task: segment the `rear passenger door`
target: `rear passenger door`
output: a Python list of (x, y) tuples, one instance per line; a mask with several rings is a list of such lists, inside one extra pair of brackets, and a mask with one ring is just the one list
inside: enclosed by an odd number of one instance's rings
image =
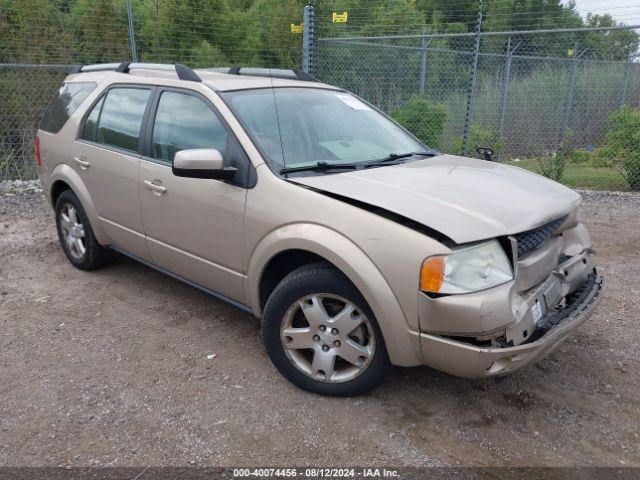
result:
[[(239, 143), (211, 102), (197, 92), (163, 87), (156, 93), (147, 127), (144, 155), (140, 164), (140, 193), (143, 221), (148, 246), (153, 263), (173, 273), (241, 303), (244, 301), (243, 284), (243, 239), (246, 185), (250, 164)], [(176, 151), (197, 148), (214, 148), (220, 151), (227, 165), (239, 169), (234, 180), (227, 182), (216, 180), (177, 177), (173, 175), (171, 165)]]
[(110, 240), (111, 244), (144, 259), (149, 257), (143, 230), (138, 191), (138, 171), (142, 146), (141, 132), (148, 110), (154, 89), (147, 86), (117, 85), (111, 87), (99, 98), (88, 112), (82, 124), (80, 132), (74, 148), (72, 163), (87, 187), (95, 206), (101, 223)]

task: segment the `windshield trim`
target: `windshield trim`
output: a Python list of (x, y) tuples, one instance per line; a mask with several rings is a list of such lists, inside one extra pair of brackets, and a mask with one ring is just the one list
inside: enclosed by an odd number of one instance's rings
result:
[[(418, 143), (422, 149), (430, 151), (435, 154), (439, 154), (439, 152), (425, 144), (408, 130), (379, 108), (352, 92), (338, 87), (324, 84), (319, 85), (315, 85), (285, 86), (273, 86), (251, 87), (224, 91), (214, 90), (213, 87), (209, 86), (218, 96), (241, 126), (245, 133), (261, 156), (263, 161), (272, 173), (280, 178), (286, 179), (289, 174), (285, 173), (281, 175), (280, 171), (272, 166), (272, 162), (268, 161), (269, 157), (254, 136), (242, 118), (237, 114), (230, 102), (229, 94), (248, 91), (286, 89), (306, 89), (330, 91), (348, 94), (362, 102), (389, 121)], [(328, 174), (336, 174), (343, 173), (350, 170), (346, 169), (342, 170), (338, 168), (334, 171), (316, 172), (318, 171), (297, 172), (297, 174), (307, 175)], [(415, 161), (411, 158), (406, 158), (407, 162)], [(380, 166), (387, 166), (393, 164), (381, 164)]]

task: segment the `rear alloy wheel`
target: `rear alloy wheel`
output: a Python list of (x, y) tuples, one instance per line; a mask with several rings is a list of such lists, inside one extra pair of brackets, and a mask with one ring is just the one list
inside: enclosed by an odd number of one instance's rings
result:
[(268, 300), (263, 317), (263, 339), (272, 362), (285, 377), (300, 387), (316, 393), (339, 396), (358, 395), (374, 388), (381, 383), (391, 367), (381, 333), (374, 316), (363, 297), (349, 280), (339, 271), (330, 265), (318, 263), (302, 267), (292, 272), (280, 282)]
[(110, 262), (112, 255), (111, 250), (100, 245), (94, 235), (88, 217), (76, 195), (71, 190), (65, 190), (58, 198), (55, 205), (56, 223), (60, 243), (69, 261), (77, 268), (83, 270), (95, 270)]
[(60, 221), (62, 228), (63, 241), (70, 255), (76, 260), (81, 261), (86, 253), (85, 238), (85, 234), (84, 227), (75, 208), (70, 203), (66, 203), (63, 207), (60, 216)]

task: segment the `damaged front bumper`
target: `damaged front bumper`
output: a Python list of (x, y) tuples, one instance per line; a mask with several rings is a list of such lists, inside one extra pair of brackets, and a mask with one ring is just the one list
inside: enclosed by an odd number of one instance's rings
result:
[(601, 300), (604, 284), (593, 263), (593, 251), (589, 234), (574, 212), (551, 238), (517, 260), (515, 281), (483, 291), (467, 294), (431, 298), (423, 294), (419, 295), (418, 304), (421, 332), (419, 336), (424, 364), (455, 375), (474, 378), (507, 374), (535, 362), (550, 352), (588, 318)]
[(571, 294), (566, 297), (564, 303), (548, 310), (537, 322), (536, 331), (523, 343), (517, 346), (497, 347), (482, 347), (442, 336), (425, 333), (419, 334), (424, 363), (432, 367), (454, 375), (470, 378), (479, 378), (507, 374), (533, 363), (547, 355), (589, 317), (601, 300), (604, 287), (603, 279), (594, 268), (583, 282)]

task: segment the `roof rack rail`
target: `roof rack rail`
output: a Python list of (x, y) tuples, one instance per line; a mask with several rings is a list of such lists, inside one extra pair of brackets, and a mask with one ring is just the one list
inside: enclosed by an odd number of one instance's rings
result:
[(189, 81), (202, 82), (201, 78), (190, 68), (182, 64), (137, 63), (127, 61), (119, 63), (109, 63), (86, 65), (77, 66), (72, 69), (71, 73), (89, 72), (98, 71), (106, 71), (113, 70), (122, 73), (130, 73), (131, 70), (136, 69), (161, 70), (164, 71), (175, 71), (179, 79)]
[(264, 77), (292, 79), (315, 82), (319, 82), (319, 80), (312, 75), (301, 70), (295, 69), (291, 70), (287, 69), (276, 69), (256, 67), (246, 67), (232, 66), (234, 67), (216, 68), (208, 68), (203, 70), (211, 71), (235, 75), (243, 75)]

